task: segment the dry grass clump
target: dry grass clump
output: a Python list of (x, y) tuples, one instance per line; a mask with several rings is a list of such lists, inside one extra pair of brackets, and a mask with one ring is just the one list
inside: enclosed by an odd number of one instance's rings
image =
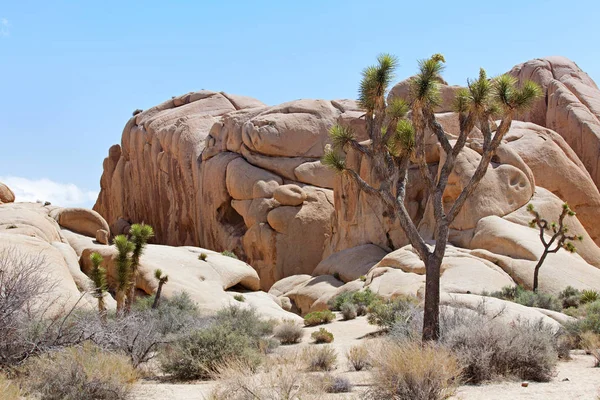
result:
[(313, 377), (302, 373), (295, 357), (281, 358), (266, 366), (265, 370), (258, 373), (253, 373), (246, 363), (238, 360), (231, 360), (222, 364), (217, 368), (217, 372), (212, 376), (219, 381), (217, 385), (210, 395), (209, 400), (300, 400), (321, 398), (323, 393), (323, 384)]
[(291, 320), (286, 320), (274, 328), (274, 337), (279, 340), (281, 344), (286, 345), (299, 343), (304, 335), (304, 331), (301, 327), (297, 325), (295, 321)]
[(348, 303), (343, 303), (341, 307), (340, 308), (343, 318), (345, 321), (354, 319), (356, 318), (358, 314), (357, 307), (355, 304), (346, 302)]
[(365, 344), (355, 345), (349, 349), (346, 355), (348, 359), (349, 363), (354, 370), (359, 371), (369, 368), (371, 365), (371, 358), (369, 352)]
[(336, 368), (337, 360), (337, 355), (334, 349), (330, 345), (310, 347), (304, 350), (302, 357), (307, 365), (309, 371), (330, 371)]
[(323, 328), (318, 329), (320, 330), (313, 332), (310, 337), (314, 340), (316, 344), (329, 343), (333, 342), (334, 339), (334, 335), (330, 332)]
[(371, 399), (419, 400), (434, 400), (447, 398), (454, 393), (459, 382), (461, 374), (461, 369), (457, 358), (448, 350), (440, 346), (430, 345), (424, 345), (415, 341), (406, 341), (399, 343), (386, 342), (377, 349), (373, 358), (373, 380), (374, 384), (371, 390), (367, 393), (366, 398)]
[(21, 399), (23, 395), (20, 388), (18, 384), (10, 380), (2, 374), (0, 372), (0, 393), (2, 400), (17, 400)]
[(136, 373), (126, 356), (105, 352), (94, 346), (87, 344), (81, 347), (68, 348), (57, 352), (45, 354), (28, 362), (24, 368), (26, 376), (24, 383), (29, 391), (36, 393), (42, 400), (76, 400), (83, 399), (116, 400), (127, 399), (132, 385), (137, 379)]
[(581, 345), (584, 350), (595, 358), (595, 367), (600, 367), (600, 335), (590, 332), (586, 332), (581, 335)]
[(348, 393), (352, 391), (353, 386), (349, 380), (349, 379), (343, 376), (334, 376), (328, 373), (321, 378), (323, 383), (325, 392), (330, 393)]

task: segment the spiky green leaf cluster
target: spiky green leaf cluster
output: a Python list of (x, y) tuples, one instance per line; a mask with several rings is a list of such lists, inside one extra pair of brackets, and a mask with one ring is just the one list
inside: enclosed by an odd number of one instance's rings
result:
[(125, 235), (118, 235), (114, 238), (113, 242), (117, 250), (117, 254), (115, 258), (117, 284), (119, 290), (125, 290), (129, 283), (131, 275), (131, 254), (134, 250), (135, 247), (133, 243), (129, 241)]
[(345, 167), (345, 160), (339, 153), (332, 149), (328, 149), (325, 153), (321, 159), (321, 163), (326, 166), (340, 173), (344, 171)]
[(576, 248), (573, 243), (569, 242), (566, 242), (563, 247), (569, 252), (574, 253), (576, 250)]
[(377, 59), (377, 65), (367, 67), (362, 72), (362, 79), (359, 87), (358, 102), (361, 107), (369, 113), (373, 112), (379, 107), (383, 108), (385, 100), (385, 94), (394, 77), (394, 70), (396, 69), (398, 62), (397, 58), (389, 54), (380, 54)]
[(414, 150), (415, 144), (415, 133), (414, 128), (411, 122), (403, 118), (402, 120), (398, 121), (395, 132), (391, 137), (388, 145), (388, 149), (392, 155), (397, 156), (404, 154), (410, 154)]
[(134, 244), (134, 249), (132, 255), (132, 265), (135, 270), (139, 264), (139, 260), (146, 244), (147, 244), (148, 240), (154, 236), (154, 232), (152, 227), (149, 225), (143, 224), (133, 224), (130, 229), (129, 234), (131, 242)]
[(161, 269), (157, 269), (154, 271), (154, 275), (155, 279), (159, 281), (159, 283), (164, 283), (168, 282), (168, 275), (163, 275), (163, 273)]
[(349, 127), (343, 126), (339, 124), (335, 124), (329, 131), (329, 137), (330, 137), (334, 147), (336, 149), (342, 150), (346, 144), (350, 143), (355, 138), (354, 131)]
[(440, 74), (443, 72), (445, 59), (442, 55), (437, 54), (428, 59), (418, 61), (419, 69), (418, 73), (410, 82), (410, 92), (412, 101), (420, 103), (425, 107), (434, 107), (440, 104), (441, 100), (440, 93), (440, 84), (443, 80)]
[(103, 257), (99, 253), (95, 252), (90, 255), (90, 259), (92, 263), (92, 268), (90, 273), (90, 277), (94, 285), (93, 290), (93, 295), (96, 297), (101, 297), (107, 291), (107, 287), (106, 270), (100, 266), (103, 261)]
[(389, 118), (393, 120), (399, 120), (405, 117), (409, 110), (409, 106), (403, 99), (397, 98), (393, 98), (388, 104), (386, 109), (386, 113)]

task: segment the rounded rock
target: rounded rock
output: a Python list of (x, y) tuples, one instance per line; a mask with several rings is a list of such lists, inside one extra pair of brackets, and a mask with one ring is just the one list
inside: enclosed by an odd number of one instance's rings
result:
[(306, 200), (307, 196), (306, 192), (302, 188), (297, 185), (291, 184), (281, 185), (273, 192), (273, 196), (277, 201), (283, 205), (296, 206), (300, 205)]

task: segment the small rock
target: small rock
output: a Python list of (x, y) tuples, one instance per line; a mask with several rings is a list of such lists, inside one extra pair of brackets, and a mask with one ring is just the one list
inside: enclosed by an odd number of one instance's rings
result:
[(528, 387), (529, 383), (530, 382), (522, 382), (521, 385), (523, 387)]
[(103, 229), (97, 229), (95, 237), (96, 237), (96, 241), (99, 243), (107, 245), (109, 244), (109, 232)]
[(568, 381), (570, 381), (569, 378), (563, 378), (561, 381), (563, 382)]

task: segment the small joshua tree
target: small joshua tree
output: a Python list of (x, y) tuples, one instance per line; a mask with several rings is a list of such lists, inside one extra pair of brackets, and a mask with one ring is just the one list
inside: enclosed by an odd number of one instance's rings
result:
[[(452, 139), (436, 119), (434, 109), (441, 102), (440, 87), (445, 61), (443, 55), (437, 54), (428, 59), (420, 61), (418, 74), (410, 80), (410, 98), (408, 102), (395, 98), (386, 103), (387, 90), (392, 81), (397, 59), (389, 54), (381, 54), (376, 65), (365, 68), (359, 90), (359, 104), (363, 110), (369, 141), (359, 142), (351, 128), (336, 125), (329, 131), (333, 147), (326, 150), (321, 162), (342, 174), (343, 179), (350, 180), (369, 196), (379, 199), (399, 222), (411, 244), (425, 265), (426, 271), (423, 340), (438, 340), (439, 334), (440, 274), (451, 225), (484, 176), (495, 152), (511, 125), (513, 116), (518, 112), (529, 107), (541, 93), (540, 87), (529, 80), (518, 87), (516, 78), (506, 74), (489, 80), (485, 71), (481, 68), (478, 79), (468, 81), (468, 86), (457, 93), (454, 106), (458, 114), (460, 132), (456, 140)], [(420, 178), (427, 186), (427, 199), (435, 220), (433, 236), (436, 244), (431, 249), (404, 204), (408, 182), (408, 172), (412, 162), (418, 167)], [(444, 196), (449, 177), (475, 126), (479, 128), (483, 136), (480, 161), (473, 175), (454, 201), (450, 202)], [(425, 156), (426, 140), (432, 132), (444, 154), (436, 174), (431, 173)], [(345, 154), (350, 151), (356, 152), (369, 161), (374, 182), (368, 182), (356, 171), (347, 165)], [(496, 118), (501, 120), (497, 127), (492, 123)]]
[[(544, 251), (534, 269), (533, 291), (536, 292), (538, 288), (538, 279), (539, 271), (548, 254), (557, 252), (562, 248), (572, 253), (576, 251), (573, 241), (577, 240), (579, 241), (583, 240), (583, 236), (571, 235), (568, 234), (568, 227), (564, 225), (564, 221), (567, 216), (575, 216), (576, 214), (567, 203), (563, 204), (561, 213), (559, 216), (558, 223), (554, 222), (549, 224), (547, 220), (541, 217), (530, 202), (527, 207), (527, 210), (534, 215), (534, 219), (530, 221), (530, 227), (539, 229), (539, 233), (540, 239), (544, 247)], [(551, 235), (550, 240), (546, 240), (545, 234)]]
[(106, 270), (100, 266), (103, 261), (103, 257), (99, 253), (95, 252), (90, 255), (90, 259), (93, 265), (91, 272), (90, 277), (93, 283), (93, 290), (92, 295), (97, 299), (98, 305), (98, 311), (102, 321), (106, 323), (106, 306), (104, 300), (104, 295), (107, 291), (107, 287)]
[(163, 285), (168, 282), (168, 275), (163, 275), (161, 270), (160, 269), (156, 269), (154, 273), (155, 278), (158, 282), (158, 286), (154, 301), (152, 307), (152, 309), (157, 309), (159, 305), (162, 289)]
[(118, 235), (114, 238), (113, 242), (117, 250), (117, 254), (115, 258), (117, 287), (116, 290), (117, 312), (121, 312), (124, 310), (126, 293), (131, 279), (131, 265), (132, 261), (130, 256), (134, 249), (134, 244), (129, 241), (125, 235)]
[(135, 294), (135, 289), (137, 277), (140, 258), (149, 239), (154, 236), (154, 232), (152, 226), (141, 223), (143, 224), (133, 224), (130, 229), (129, 233), (130, 239), (134, 246), (131, 257), (131, 271), (127, 290), (126, 311), (129, 312), (133, 303)]

